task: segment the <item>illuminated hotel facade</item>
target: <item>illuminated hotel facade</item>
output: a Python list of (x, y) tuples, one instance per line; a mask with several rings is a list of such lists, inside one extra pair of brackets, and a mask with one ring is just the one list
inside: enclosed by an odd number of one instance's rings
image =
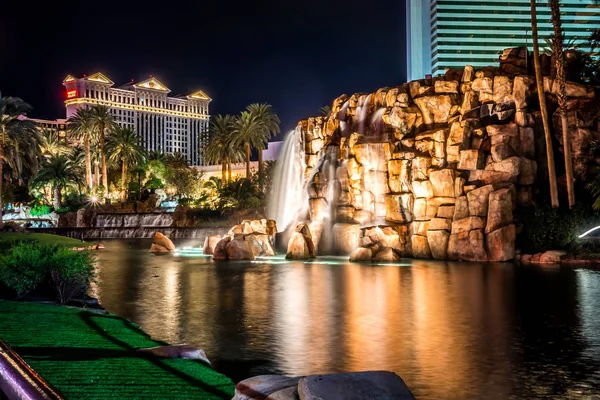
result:
[(178, 152), (185, 154), (191, 165), (202, 165), (202, 158), (200, 152), (207, 139), (209, 118), (209, 104), (211, 100), (204, 92), (198, 91), (186, 96), (169, 97), (170, 89), (153, 77), (138, 83), (132, 82), (117, 88), (111, 80), (100, 72), (92, 75), (76, 78), (70, 75), (63, 81), (66, 91), (66, 117), (70, 118), (82, 107), (97, 105), (104, 105), (108, 107), (119, 126), (132, 128), (137, 132), (146, 150), (160, 150), (167, 154)]
[[(504, 48), (528, 45), (532, 51), (530, 0), (407, 0), (407, 80), (421, 79), (428, 74), (436, 75), (445, 73), (446, 68), (462, 67), (467, 64), (477, 67), (496, 65)], [(565, 42), (582, 46), (581, 51), (590, 51), (585, 46), (588, 37), (594, 29), (600, 26), (600, 4), (595, 4), (595, 0), (561, 0), (561, 20), (565, 35)], [(537, 15), (540, 44), (542, 48), (546, 46), (545, 39), (549, 39), (553, 33), (550, 11), (546, 1), (537, 1)]]

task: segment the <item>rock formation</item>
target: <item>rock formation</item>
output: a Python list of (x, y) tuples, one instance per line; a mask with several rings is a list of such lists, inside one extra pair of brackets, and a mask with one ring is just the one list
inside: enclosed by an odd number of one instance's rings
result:
[(156, 232), (153, 242), (150, 249), (150, 252), (155, 253), (167, 253), (175, 251), (175, 246), (171, 240), (163, 234), (159, 232)]
[[(409, 82), (401, 86), (384, 88), (370, 94), (342, 95), (334, 101), (330, 115), (300, 121), (296, 131), (304, 142), (305, 183), (309, 197), (309, 224), (323, 222), (326, 214), (332, 221), (333, 254), (351, 254), (352, 260), (395, 259), (400, 255), (421, 258), (482, 261), (506, 261), (514, 258), (516, 230), (513, 214), (515, 207), (533, 203), (539, 179), (547, 177), (543, 133), (537, 102), (535, 79), (527, 74), (526, 52), (522, 49), (507, 49), (500, 60), (500, 68), (488, 67), (477, 70), (468, 65), (462, 69), (450, 70), (443, 76)], [(598, 138), (598, 119), (600, 111), (594, 88), (570, 82), (566, 85), (570, 107), (569, 121), (577, 179), (582, 179), (590, 166), (596, 163), (588, 157), (589, 138)], [(544, 85), (549, 104), (556, 104), (557, 84), (546, 75)], [(294, 233), (292, 247), (300, 253), (301, 237)], [(313, 248), (321, 248), (321, 235), (313, 235)], [(557, 139), (561, 140), (562, 134), (555, 131)], [(336, 161), (331, 171), (331, 158)]]
[(258, 256), (275, 256), (274, 241), (277, 230), (275, 223), (271, 220), (262, 219), (260, 220), (245, 220), (231, 228), (227, 234), (222, 238), (218, 236), (211, 236), (206, 238), (204, 246), (204, 254), (213, 254), (213, 259), (218, 260), (252, 260)]

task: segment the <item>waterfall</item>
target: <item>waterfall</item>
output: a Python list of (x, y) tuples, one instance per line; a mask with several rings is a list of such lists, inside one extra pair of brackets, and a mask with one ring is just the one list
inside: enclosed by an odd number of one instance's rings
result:
[(369, 108), (369, 103), (371, 98), (371, 94), (369, 94), (364, 100), (362, 106), (360, 106), (360, 109), (358, 121), (358, 131), (361, 135), (366, 133), (365, 131), (367, 116)]
[(308, 197), (306, 192), (303, 188), (304, 184), (304, 172), (305, 168), (304, 151), (302, 136), (299, 128), (288, 133), (285, 140), (278, 160), (276, 164), (272, 188), (268, 204), (268, 210), (267, 215), (276, 221), (278, 231), (284, 231), (289, 225), (295, 221), (301, 210), (307, 206), (308, 202)]

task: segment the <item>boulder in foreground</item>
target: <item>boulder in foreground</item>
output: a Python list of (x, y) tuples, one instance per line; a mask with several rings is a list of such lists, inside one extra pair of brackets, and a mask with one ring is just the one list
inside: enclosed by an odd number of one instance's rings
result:
[(150, 247), (150, 252), (155, 253), (167, 253), (175, 251), (175, 246), (171, 240), (163, 234), (159, 232), (156, 232), (151, 248)]

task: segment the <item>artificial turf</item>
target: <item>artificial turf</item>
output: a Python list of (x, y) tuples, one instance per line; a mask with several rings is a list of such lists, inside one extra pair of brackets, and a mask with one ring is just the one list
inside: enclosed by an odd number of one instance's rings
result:
[(0, 242), (13, 241), (23, 241), (21, 240), (35, 241), (41, 244), (48, 245), (58, 245), (72, 247), (87, 247), (93, 245), (93, 243), (81, 241), (81, 240), (70, 238), (62, 236), (42, 233), (0, 233)]
[(82, 310), (43, 304), (0, 300), (0, 337), (7, 343), (35, 370), (67, 399), (232, 399), (235, 386), (231, 380), (199, 361), (180, 359), (166, 359), (140, 356), (135, 349), (157, 346), (165, 343), (153, 340), (136, 325), (131, 322), (110, 314), (100, 314)]

